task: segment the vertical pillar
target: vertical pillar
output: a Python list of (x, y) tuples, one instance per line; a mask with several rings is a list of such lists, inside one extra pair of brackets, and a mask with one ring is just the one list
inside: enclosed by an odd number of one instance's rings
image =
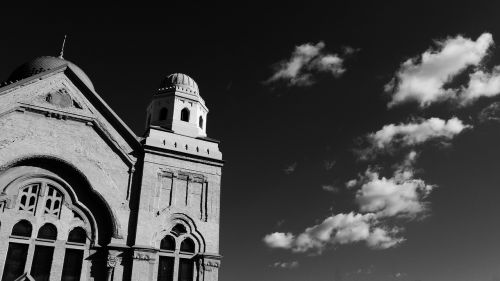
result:
[(53, 258), (50, 276), (50, 280), (53, 281), (61, 280), (64, 261), (65, 251), (65, 241), (59, 240), (55, 242)]
[(123, 277), (123, 272), (122, 257), (123, 253), (120, 251), (115, 250), (111, 250), (108, 252), (106, 265), (107, 267), (107, 276), (106, 280), (109, 281), (121, 281)]

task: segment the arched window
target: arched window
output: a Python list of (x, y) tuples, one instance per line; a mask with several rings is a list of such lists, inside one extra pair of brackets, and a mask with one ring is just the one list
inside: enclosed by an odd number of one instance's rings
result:
[(160, 111), (159, 115), (159, 119), (160, 121), (165, 120), (167, 120), (168, 113), (168, 109), (166, 108), (162, 108)]
[(81, 227), (75, 227), (74, 229), (70, 231), (69, 235), (67, 240), (68, 242), (85, 244), (86, 242), (86, 231)]
[[(54, 244), (45, 244), (41, 245), (36, 243), (30, 274), (35, 280), (49, 281), (53, 258), (54, 248)], [(46, 223), (39, 229), (37, 238), (47, 240), (52, 240), (53, 243), (57, 238), (57, 228), (52, 224)]]
[(199, 126), (202, 130), (203, 128), (203, 124), (204, 126), (203, 121), (204, 121), (202, 116), (200, 116), (199, 119)]
[(31, 223), (26, 220), (22, 220), (17, 223), (14, 226), (12, 230), (12, 235), (14, 236), (18, 236), (30, 238), (32, 233), (32, 227)]
[[(79, 280), (81, 274), (84, 251), (82, 248), (78, 248), (74, 246), (71, 248), (67, 248), (65, 252), (63, 268), (61, 281), (68, 281)], [(87, 235), (85, 230), (81, 227), (76, 227), (70, 231), (67, 241), (70, 243), (85, 245)]]
[(189, 122), (190, 116), (190, 112), (188, 108), (184, 108), (183, 110), (182, 108), (181, 115), (181, 121)]
[(52, 186), (48, 185), (45, 204), (45, 208), (44, 212), (45, 214), (49, 214), (56, 217), (59, 217), (61, 207), (61, 203), (63, 199), (62, 193)]
[(46, 223), (39, 229), (38, 234), (38, 238), (43, 239), (52, 240), (56, 240), (57, 238), (57, 229), (53, 224), (47, 223)]
[(179, 236), (180, 235), (187, 233), (185, 226), (181, 224), (179, 224), (175, 225), (172, 229), (172, 232), (176, 234), (175, 235)]
[[(10, 242), (9, 245), (5, 262), (4, 271), (2, 276), (2, 280), (9, 281), (14, 280), (24, 273), (24, 270), (26, 263), (29, 246), (29, 240), (22, 241), (24, 240), (17, 239), (17, 240)], [(12, 236), (30, 238), (32, 233), (32, 224), (25, 220), (22, 220), (15, 224), (12, 230)]]
[(193, 253), (195, 252), (195, 245), (192, 239), (188, 238), (185, 238), (182, 242), (180, 247), (180, 251), (182, 252)]
[[(172, 228), (171, 233), (174, 235), (167, 235), (161, 240), (160, 245), (159, 259), (158, 280), (173, 281), (190, 281), (194, 280), (195, 274), (195, 266), (193, 257), (195, 256), (196, 247), (193, 239), (189, 238), (189, 233), (186, 232), (186, 227), (181, 224), (177, 224)], [(175, 247), (180, 244), (180, 248)]]
[(175, 251), (175, 238), (170, 235), (167, 235), (161, 240), (160, 247), (161, 250), (166, 250)]
[[(15, 208), (5, 210), (3, 214), (15, 216), (20, 215), (28, 218), (19, 221), (12, 227), (11, 234), (6, 242), (8, 246), (1, 281), (14, 281), (26, 273), (30, 280), (42, 281), (56, 279), (67, 281), (79, 280), (90, 273), (90, 264), (84, 259), (84, 255), (89, 255), (90, 240), (86, 238), (87, 234), (84, 228), (88, 226), (89, 220), (81, 210), (71, 202), (64, 204), (65, 194), (64, 188), (55, 181), (46, 178), (40, 179), (29, 178), (29, 183), (21, 186), (17, 193), (17, 199)], [(71, 225), (76, 226), (65, 237), (61, 238), (59, 231), (64, 231)], [(55, 253), (59, 253), (60, 258), (54, 258)], [(63, 228), (58, 229), (61, 224)]]
[(40, 184), (36, 183), (35, 184), (31, 184), (22, 188), (19, 195), (20, 199), (19, 205), (18, 208), (19, 210), (28, 212), (34, 214), (36, 209), (36, 205), (40, 188)]

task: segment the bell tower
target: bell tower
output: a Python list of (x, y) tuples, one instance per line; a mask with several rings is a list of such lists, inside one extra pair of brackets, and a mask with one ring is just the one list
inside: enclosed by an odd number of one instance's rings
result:
[(177, 134), (193, 137), (206, 137), (206, 128), (208, 109), (205, 105), (204, 101), (199, 94), (199, 89), (197, 83), (190, 77), (184, 74), (179, 73), (175, 73), (167, 76), (162, 82), (157, 92), (154, 96), (147, 110), (147, 122), (146, 127), (152, 126), (158, 126), (172, 131)]
[[(185, 74), (176, 73), (167, 76), (161, 83), (160, 87), (154, 95), (147, 109), (147, 120), (145, 137), (142, 141), (144, 151), (140, 195), (134, 251), (134, 271), (138, 273), (131, 280), (145, 280), (143, 273), (149, 274), (155, 280), (190, 280), (217, 281), (221, 258), (219, 250), (219, 226), (221, 177), (223, 162), (218, 140), (207, 137), (206, 130), (208, 109), (200, 95), (198, 86), (194, 80)], [(143, 262), (139, 257), (149, 257), (149, 262)]]

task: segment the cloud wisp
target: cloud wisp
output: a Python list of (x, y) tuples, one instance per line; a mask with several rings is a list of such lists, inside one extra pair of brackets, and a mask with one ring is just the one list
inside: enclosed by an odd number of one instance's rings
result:
[(299, 262), (298, 261), (294, 261), (286, 262), (277, 261), (270, 265), (271, 267), (279, 269), (293, 269), (298, 267), (299, 266)]
[(489, 105), (481, 110), (478, 115), (478, 121), (482, 123), (490, 121), (500, 122), (500, 102), (494, 102)]
[[(340, 57), (340, 55), (328, 53), (324, 51), (325, 45), (324, 41), (316, 44), (308, 43), (297, 46), (288, 60), (283, 60), (276, 65), (274, 74), (263, 83), (268, 84), (275, 83), (280, 81), (285, 82), (287, 86), (308, 86), (314, 84), (316, 81), (314, 75), (318, 73), (327, 73), (337, 78), (341, 76), (345, 71), (343, 64), (345, 59)], [(346, 48), (345, 55), (349, 55), (356, 51), (352, 48)]]
[(298, 166), (298, 163), (296, 162), (294, 162), (286, 166), (283, 170), (283, 172), (287, 175), (289, 175), (295, 172)]
[[(491, 33), (484, 33), (475, 40), (458, 36), (436, 41), (436, 47), (429, 49), (417, 57), (409, 59), (402, 63), (394, 78), (385, 86), (385, 91), (391, 95), (391, 100), (388, 104), (388, 108), (411, 101), (417, 102), (420, 107), (425, 107), (433, 103), (448, 100), (453, 100), (464, 106), (471, 103), (480, 97), (491, 97), (500, 93), (500, 75), (498, 67), (490, 73), (481, 70), (483, 61), (494, 42)], [(470, 68), (474, 69), (467, 86), (463, 86), (455, 89), (447, 87), (457, 76)]]
[(439, 140), (443, 143), (452, 139), (463, 131), (473, 127), (470, 125), (464, 124), (459, 118), (453, 117), (447, 120), (433, 117), (433, 118), (418, 120), (406, 123), (384, 125), (381, 129), (373, 133), (368, 134), (366, 137), (368, 144), (366, 148), (356, 150), (356, 152), (362, 160), (368, 159), (374, 155), (381, 152), (390, 152), (396, 148), (413, 147), (434, 140)]

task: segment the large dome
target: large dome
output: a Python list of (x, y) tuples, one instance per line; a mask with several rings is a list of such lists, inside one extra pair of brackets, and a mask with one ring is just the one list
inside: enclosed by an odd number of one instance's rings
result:
[(185, 74), (179, 73), (175, 73), (167, 76), (162, 82), (160, 86), (160, 91), (178, 87), (186, 91), (194, 94), (199, 95), (199, 89), (197, 84), (192, 78)]
[(89, 77), (85, 74), (83, 70), (73, 63), (69, 61), (65, 60), (61, 58), (49, 56), (43, 56), (34, 59), (22, 65), (12, 72), (7, 81), (15, 81), (19, 80), (53, 69), (64, 65), (68, 65), (71, 70), (81, 79), (84, 84), (92, 90), (95, 90), (93, 85)]

